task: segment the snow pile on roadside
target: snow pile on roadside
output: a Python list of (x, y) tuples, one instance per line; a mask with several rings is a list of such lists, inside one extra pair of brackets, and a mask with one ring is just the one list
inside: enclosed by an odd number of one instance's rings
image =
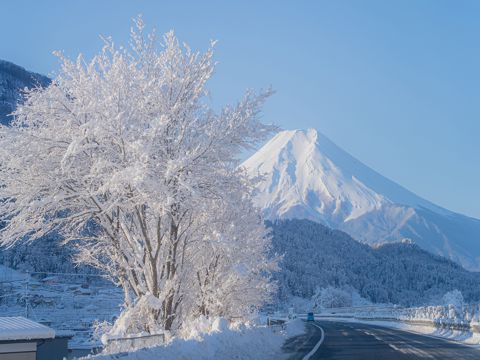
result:
[(305, 331), (305, 322), (298, 318), (296, 319), (286, 323), (285, 334), (287, 338), (288, 338), (300, 335), (304, 333)]
[(180, 337), (173, 338), (165, 345), (135, 350), (124, 354), (88, 356), (89, 359), (102, 360), (124, 359), (135, 360), (171, 359), (180, 360), (235, 359), (282, 359), (284, 356), (281, 349), (286, 338), (304, 333), (304, 323), (300, 320), (295, 320), (287, 324), (285, 331), (275, 333), (271, 328), (239, 323), (228, 323), (225, 319), (217, 318), (210, 320), (201, 317), (183, 331)]
[(321, 314), (325, 316), (332, 315), (351, 317), (363, 320), (394, 320), (406, 322), (417, 322), (421, 325), (427, 325), (441, 327), (448, 327), (458, 329), (467, 330), (470, 328), (476, 328), (480, 333), (480, 304), (472, 304), (452, 303), (454, 304), (416, 307), (407, 308), (396, 306), (384, 306), (378, 305), (374, 306), (352, 307), (329, 309), (323, 309)]
[(439, 325), (447, 325), (454, 324), (460, 326), (479, 326), (480, 309), (480, 305), (463, 305), (451, 304), (444, 306), (433, 306), (421, 307), (406, 309), (400, 314), (399, 319), (401, 320), (424, 321), (431, 321)]
[(408, 324), (400, 323), (401, 327), (399, 328), (413, 332), (431, 336), (443, 338), (460, 342), (471, 345), (480, 345), (480, 334), (472, 331), (459, 330), (455, 330), (446, 328), (436, 328), (432, 326), (427, 326)]

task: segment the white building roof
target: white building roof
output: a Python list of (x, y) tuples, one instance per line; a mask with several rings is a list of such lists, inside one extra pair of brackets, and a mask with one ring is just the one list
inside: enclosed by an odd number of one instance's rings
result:
[(23, 317), (0, 317), (0, 341), (11, 340), (25, 340), (38, 339), (55, 338), (55, 331), (48, 327)]

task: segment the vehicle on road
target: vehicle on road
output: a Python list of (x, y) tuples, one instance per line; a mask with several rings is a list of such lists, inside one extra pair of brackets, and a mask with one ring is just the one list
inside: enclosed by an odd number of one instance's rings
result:
[(313, 312), (309, 312), (307, 315), (307, 321), (314, 321), (314, 316)]

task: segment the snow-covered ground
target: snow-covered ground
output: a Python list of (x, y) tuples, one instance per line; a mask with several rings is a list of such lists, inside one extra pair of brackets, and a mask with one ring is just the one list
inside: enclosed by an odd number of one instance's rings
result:
[[(73, 338), (69, 345), (72, 349), (88, 349), (102, 345), (98, 339), (93, 338), (93, 326), (95, 322), (110, 321), (119, 314), (119, 306), (122, 301), (122, 292), (100, 278), (93, 276), (62, 275), (26, 274), (1, 266), (0, 271), (0, 312), (4, 316), (26, 316), (30, 319), (44, 323), (59, 332), (72, 332)], [(284, 328), (264, 326), (259, 318), (259, 325), (230, 324), (222, 318), (209, 321), (201, 319), (184, 330), (181, 336), (171, 338), (167, 335), (165, 345), (124, 352), (122, 356), (128, 359), (208, 359), (215, 358), (248, 359), (257, 359), (259, 355), (266, 359), (282, 359), (281, 347), (286, 339), (303, 333), (305, 326), (301, 320), (293, 320)], [(117, 358), (117, 355), (103, 354), (89, 357), (105, 360)]]
[(23, 316), (46, 325), (61, 333), (71, 333), (73, 337), (69, 344), (69, 348), (91, 348), (99, 345), (99, 341), (93, 338), (93, 326), (96, 322), (107, 321), (111, 322), (115, 316), (118, 316), (123, 298), (123, 293), (105, 280), (92, 275), (88, 276), (59, 274), (46, 276), (42, 274), (25, 274), (0, 265), (0, 313), (4, 316)]
[(235, 359), (247, 360), (252, 359), (283, 359), (286, 355), (282, 353), (282, 345), (287, 338), (302, 334), (305, 330), (305, 325), (303, 321), (298, 319), (288, 322), (283, 330), (257, 325), (228, 323), (225, 319), (217, 318), (212, 320), (200, 319), (186, 330), (183, 337), (178, 337), (167, 340), (167, 344), (118, 354), (105, 354), (90, 356), (86, 358), (98, 360), (128, 359), (137, 360), (161, 359), (170, 360), (180, 360)]

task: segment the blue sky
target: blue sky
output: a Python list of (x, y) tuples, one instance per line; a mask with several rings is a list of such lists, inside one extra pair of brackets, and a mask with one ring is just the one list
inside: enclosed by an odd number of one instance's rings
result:
[(71, 57), (82, 51), (87, 57), (97, 52), (102, 44), (98, 34), (112, 35), (117, 43), (127, 43), (131, 18), (141, 13), (148, 25), (162, 32), (174, 29), (181, 40), (200, 50), (207, 48), (210, 38), (219, 40), (215, 57), (219, 62), (216, 74), (210, 85), (214, 103), (220, 105), (240, 98), (245, 89), (272, 86), (277, 92), (265, 106), (264, 119), (287, 129), (315, 127), (353, 155), (379, 172), (420, 195), (444, 207), (480, 218), (480, 142), (480, 1), (405, 0), (391, 1), (312, 1), (112, 1), (27, 1), (17, 0), (2, 3), (0, 58), (11, 61), (37, 72), (51, 74), (58, 69), (58, 62), (52, 54), (52, 50), (62, 50)]

